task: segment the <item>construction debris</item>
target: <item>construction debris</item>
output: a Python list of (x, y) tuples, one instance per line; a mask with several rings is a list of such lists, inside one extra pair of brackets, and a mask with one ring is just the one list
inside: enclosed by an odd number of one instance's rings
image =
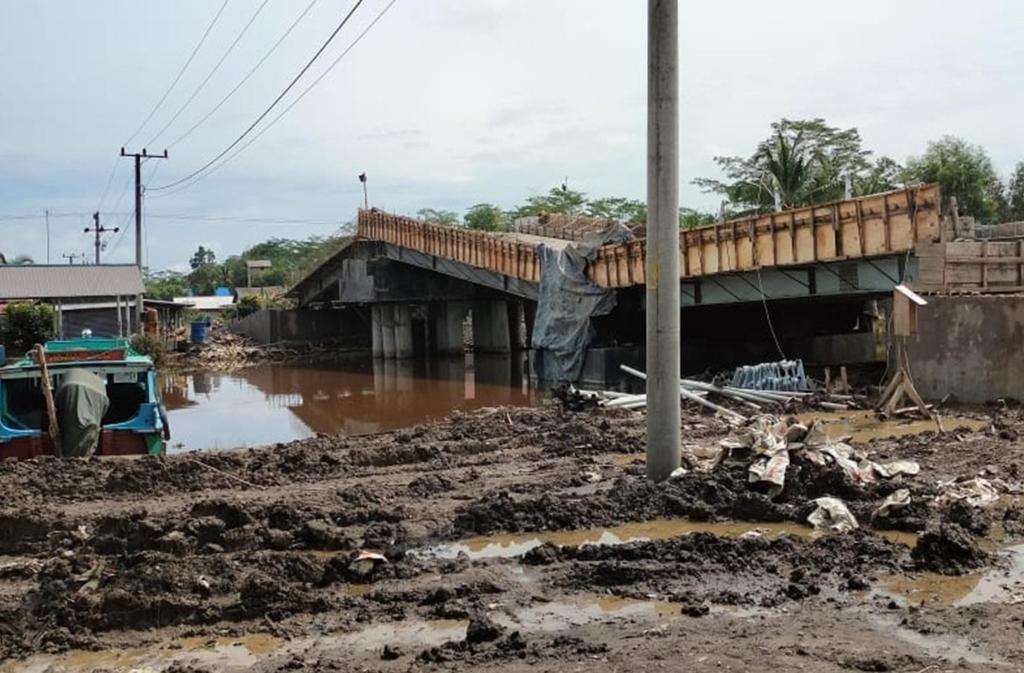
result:
[(229, 371), (270, 361), (279, 362), (313, 359), (324, 359), (337, 353), (338, 349), (329, 345), (280, 342), (268, 344), (260, 344), (222, 328), (209, 332), (205, 343), (192, 345), (186, 352), (177, 355), (169, 361), (170, 366), (182, 369), (199, 369), (221, 371)]
[(813, 501), (817, 508), (808, 516), (807, 520), (817, 531), (844, 532), (859, 528), (858, 524), (854, 516), (840, 499), (832, 497), (821, 497)]
[(976, 477), (972, 479), (961, 481), (939, 482), (938, 487), (942, 494), (937, 499), (937, 504), (941, 506), (950, 504), (955, 501), (963, 501), (973, 507), (988, 507), (999, 500), (999, 492), (990, 480), (980, 477)]
[(802, 359), (762, 363), (748, 366), (741, 366), (736, 369), (732, 381), (732, 387), (746, 389), (774, 391), (798, 391), (811, 392), (812, 386), (805, 373)]

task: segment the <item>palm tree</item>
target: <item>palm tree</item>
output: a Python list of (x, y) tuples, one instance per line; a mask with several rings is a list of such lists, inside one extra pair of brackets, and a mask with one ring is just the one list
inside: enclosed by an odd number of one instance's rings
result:
[(23, 265), (34, 264), (34, 260), (30, 256), (23, 254), (17, 256), (9, 260), (7, 258), (3, 253), (0, 253), (0, 265)]

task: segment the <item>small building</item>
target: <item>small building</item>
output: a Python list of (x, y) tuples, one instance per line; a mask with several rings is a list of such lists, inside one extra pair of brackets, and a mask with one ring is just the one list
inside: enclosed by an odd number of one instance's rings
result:
[(143, 277), (138, 267), (131, 264), (113, 265), (0, 265), (0, 305), (21, 301), (40, 302), (52, 305), (56, 311), (56, 338), (79, 337), (86, 328), (96, 337), (108, 337), (128, 336), (137, 331), (141, 318), (138, 302), (144, 291)]
[(264, 271), (272, 268), (272, 262), (269, 260), (246, 260), (247, 278), (247, 285), (251, 287), (253, 284), (253, 271)]
[[(147, 314), (155, 314), (155, 331), (164, 341), (166, 348), (173, 348), (176, 341), (175, 336), (179, 331), (183, 335), (186, 328), (185, 313), (188, 309), (185, 305), (169, 301), (144, 298), (143, 305)], [(149, 326), (151, 318), (147, 318), (147, 330), (151, 331)]]

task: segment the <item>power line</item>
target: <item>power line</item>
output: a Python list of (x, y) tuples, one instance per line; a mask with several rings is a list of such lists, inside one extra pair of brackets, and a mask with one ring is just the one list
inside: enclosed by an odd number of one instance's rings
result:
[(96, 210), (100, 210), (105, 199), (108, 194), (114, 178), (118, 164), (120, 160), (120, 155), (115, 159), (107, 179), (106, 184), (96, 208)]
[(191, 127), (168, 145), (168, 149), (172, 148), (195, 131), (223, 106), (251, 77), (274, 52), (319, 0), (312, 0), (284, 33), (249, 71), (208, 113), (201, 118)]
[(203, 89), (237, 45), (266, 6), (269, 0), (263, 0), (244, 27), (203, 80), (168, 121), (145, 146), (153, 146), (157, 140), (178, 118), (181, 114)]
[[(323, 225), (342, 224), (338, 218), (311, 218), (223, 216), (194, 213), (167, 213), (165, 214), (147, 214), (148, 219), (158, 219), (212, 223), (222, 222), (227, 223), (279, 224), (310, 225)], [(0, 221), (21, 221), (31, 219), (38, 219), (44, 222), (45, 214), (10, 215), (0, 215)], [(94, 215), (89, 212), (56, 212), (50, 211), (49, 218), (80, 218)], [(123, 222), (134, 215), (133, 211), (105, 211), (100, 214), (108, 218), (121, 217)]]
[(158, 102), (135, 131), (131, 135), (122, 145), (126, 146), (130, 145), (135, 138), (146, 126), (166, 100), (185, 72), (204, 43), (226, 7), (230, 0), (224, 0), (217, 12), (209, 24), (188, 58)]
[(381, 11), (337, 58), (305, 89), (299, 95), (296, 99), (244, 144), (236, 150), (219, 164), (186, 184), (171, 191), (159, 193), (150, 198), (161, 198), (175, 194), (189, 188), (221, 168), (232, 160), (256, 141), (282, 118), (325, 77), (330, 73), (333, 69), (365, 36), (384, 16), (398, 0), (391, 0)]
[(330, 44), (355, 13), (364, 0), (356, 0), (355, 4), (313, 56), (270, 105), (257, 118), (243, 133), (215, 157), (194, 172), (178, 180), (153, 189), (151, 191), (161, 191), (183, 183), (207, 169), (236, 146), (265, 118), (308, 70)]
[(190, 221), (211, 222), (246, 223), (281, 224), (327, 225), (334, 224), (340, 224), (340, 220), (336, 218), (332, 219), (317, 219), (254, 217), (212, 216), (204, 216), (184, 214), (179, 215), (173, 214), (150, 214), (146, 217), (153, 219), (184, 220)]

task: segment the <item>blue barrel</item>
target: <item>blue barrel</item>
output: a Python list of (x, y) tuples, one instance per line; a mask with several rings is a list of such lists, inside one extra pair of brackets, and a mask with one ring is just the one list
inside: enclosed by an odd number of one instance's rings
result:
[(193, 344), (200, 344), (205, 343), (207, 331), (207, 323), (204, 321), (195, 321), (191, 323), (191, 340)]

